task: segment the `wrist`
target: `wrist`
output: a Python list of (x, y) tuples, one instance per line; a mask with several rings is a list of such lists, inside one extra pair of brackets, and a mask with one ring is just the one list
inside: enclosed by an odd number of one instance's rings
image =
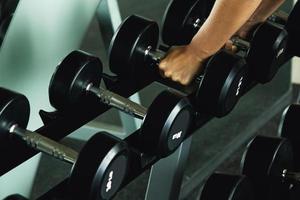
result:
[(202, 62), (214, 54), (215, 53), (210, 50), (206, 49), (205, 49), (203, 45), (196, 43), (195, 44), (192, 40), (192, 42), (186, 46), (187, 50), (191, 56), (192, 54), (193, 56), (198, 62)]
[(246, 23), (257, 24), (261, 23), (267, 20), (268, 16), (256, 14), (255, 15), (249, 18)]

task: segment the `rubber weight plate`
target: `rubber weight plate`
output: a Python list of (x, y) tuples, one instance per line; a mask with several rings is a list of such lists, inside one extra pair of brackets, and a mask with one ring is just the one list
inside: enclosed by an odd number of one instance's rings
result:
[(256, 136), (248, 145), (241, 162), (241, 170), (243, 174), (250, 178), (254, 185), (254, 190), (256, 199), (283, 199), (284, 196), (288, 195), (289, 187), (290, 185), (287, 183), (282, 181), (282, 174), (284, 169), (290, 170), (294, 170), (293, 163), (293, 155), (292, 148), (290, 143), (287, 139), (279, 138), (274, 138), (262, 136)]
[(249, 179), (244, 176), (235, 175), (231, 175), (218, 173), (213, 173), (208, 179), (204, 185), (199, 200), (254, 200), (253, 188), (251, 183)]
[(131, 15), (123, 21), (114, 35), (110, 44), (109, 51), (109, 63), (111, 71), (119, 76), (128, 78), (135, 74), (140, 75), (144, 73), (149, 68), (148, 64), (145, 59), (145, 52), (150, 45), (154, 49), (158, 48), (157, 47), (159, 36), (159, 29), (157, 23), (148, 19), (135, 15)]
[(298, 104), (293, 104), (288, 107), (285, 110), (282, 115), (282, 118), (279, 127), (279, 136), (282, 137), (289, 139), (292, 144), (293, 152), (294, 154), (295, 168), (297, 171), (300, 170), (300, 138), (299, 134), (300, 128), (299, 122), (300, 116), (300, 105)]
[(251, 74), (255, 80), (256, 80), (260, 83), (266, 83), (272, 80), (276, 74), (279, 68), (279, 66), (283, 64), (285, 59), (287, 48), (288, 34), (282, 27), (274, 25), (274, 24), (269, 22), (265, 22), (257, 28), (253, 35), (251, 42), (251, 47), (249, 50), (247, 58), (251, 71)]
[(104, 132), (100, 133), (96, 134), (86, 143), (81, 151), (75, 164), (73, 167), (69, 183), (69, 194), (72, 199), (89, 200), (111, 200), (120, 188), (126, 175), (128, 166), (128, 160), (129, 154), (127, 144)]
[(11, 195), (7, 197), (4, 199), (2, 200), (26, 200), (28, 199), (18, 194), (13, 194), (15, 195)]
[(198, 30), (198, 28), (194, 27), (193, 24), (197, 19), (204, 21), (206, 18), (206, 9), (205, 5), (201, 5), (207, 1), (183, 0), (172, 0), (169, 4), (165, 12), (163, 19), (162, 39), (164, 43), (170, 46), (177, 45), (181, 45), (188, 44), (191, 40)]
[(75, 105), (82, 101), (83, 97), (85, 97), (87, 85), (93, 82), (93, 86), (97, 87), (101, 86), (100, 85), (102, 74), (102, 62), (96, 57), (81, 51), (73, 51), (67, 56), (63, 59), (61, 63), (57, 66), (55, 71), (51, 79), (49, 87), (49, 99), (52, 106), (59, 110), (63, 110), (71, 108)]
[(300, 16), (300, 1), (297, 1), (291, 13), (290, 13), (286, 27), (287, 32), (288, 30), (289, 37), (288, 44), (289, 54), (294, 55), (299, 57), (300, 55), (300, 47), (299, 49), (300, 39), (299, 37), (300, 33), (300, 26), (299, 22)]
[(141, 138), (140, 144), (144, 151), (150, 154), (154, 155), (158, 155), (161, 157), (165, 157), (169, 155), (176, 150), (185, 138), (185, 136), (191, 126), (193, 115), (192, 107), (188, 100), (180, 95), (173, 92), (164, 91), (158, 95), (149, 107), (140, 130)]
[(9, 136), (9, 130), (12, 125), (17, 124), (18, 124), (18, 126), (22, 128), (26, 128), (28, 123), (30, 112), (30, 106), (27, 98), (23, 95), (3, 88), (0, 88), (0, 141), (3, 142), (7, 141), (7, 140)]
[(222, 50), (209, 59), (206, 69), (205, 69), (203, 78), (200, 83), (195, 97), (196, 103), (196, 109), (201, 112), (212, 114), (215, 116), (220, 117), (224, 116), (230, 112), (234, 107), (239, 99), (242, 93), (243, 81), (247, 73), (248, 69), (245, 60), (235, 55), (231, 54), (224, 50)]

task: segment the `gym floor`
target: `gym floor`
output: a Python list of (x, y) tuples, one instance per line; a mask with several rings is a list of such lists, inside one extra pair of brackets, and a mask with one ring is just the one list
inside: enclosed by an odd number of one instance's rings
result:
[[(197, 199), (201, 185), (197, 183), (195, 187), (187, 190), (185, 187), (189, 187), (189, 181), (195, 179), (196, 175), (206, 170), (210, 167), (212, 163), (219, 166), (217, 170), (235, 174), (239, 172), (239, 164), (242, 153), (245, 146), (245, 142), (240, 146), (233, 148), (233, 152), (225, 158), (227, 162), (220, 162), (219, 153), (230, 147), (230, 142), (244, 134), (250, 134), (276, 135), (281, 113), (284, 105), (294, 102), (299, 91), (300, 86), (296, 85), (291, 88), (289, 83), (290, 77), (290, 73), (288, 68), (281, 70), (279, 74), (272, 83), (264, 86), (259, 86), (244, 97), (230, 116), (223, 119), (218, 119), (214, 120), (195, 134), (188, 163), (185, 172), (183, 189), (185, 190), (184, 199), (192, 200)], [(43, 156), (32, 193), (32, 200), (49, 189), (49, 183), (52, 183), (67, 175), (71, 165), (58, 162), (46, 156)], [(165, 9), (170, 0), (155, 0), (151, 1), (141, 0), (120, 0), (119, 2), (122, 18), (134, 13), (142, 15), (155, 20), (160, 23)], [(102, 39), (96, 17), (92, 22), (84, 40), (81, 48), (102, 58), (105, 66), (107, 66), (107, 55), (104, 49)], [(130, 184), (120, 192), (115, 199), (120, 200), (140, 200), (144, 199), (149, 174), (149, 170)], [(101, 117), (101, 123), (120, 125), (120, 120), (115, 110), (106, 117)], [(79, 141), (67, 139), (64, 142), (78, 148), (83, 144)], [(141, 102), (145, 105), (150, 104), (147, 92), (141, 95)], [(288, 97), (280, 103), (280, 107), (275, 110), (278, 100), (282, 98), (286, 94)], [(49, 174), (49, 170), (53, 171), (55, 167), (55, 172), (45, 178), (45, 174)], [(148, 91), (157, 89), (157, 85), (153, 85)], [(294, 97), (289, 97), (292, 93)], [(107, 67), (104, 71), (108, 72)]]

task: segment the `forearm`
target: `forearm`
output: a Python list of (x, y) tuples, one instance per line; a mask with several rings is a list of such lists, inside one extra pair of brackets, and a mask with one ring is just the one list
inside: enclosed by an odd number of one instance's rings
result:
[(196, 53), (198, 57), (202, 58), (206, 58), (212, 55), (222, 48), (223, 46), (236, 31), (249, 19), (260, 4), (262, 0), (216, 0), (216, 2), (209, 17), (194, 37), (191, 42), (189, 46)]
[(259, 6), (255, 11), (253, 14), (249, 19), (249, 21), (260, 22), (264, 21), (276, 11), (285, 1), (286, 0), (262, 0), (261, 4)]

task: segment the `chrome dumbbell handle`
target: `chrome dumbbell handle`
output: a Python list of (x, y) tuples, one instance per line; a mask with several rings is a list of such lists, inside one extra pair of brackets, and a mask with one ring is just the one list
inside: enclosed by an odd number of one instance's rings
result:
[(285, 179), (291, 180), (295, 181), (300, 182), (300, 173), (296, 172), (289, 172), (289, 171), (285, 169), (284, 171), (283, 169), (282, 177)]
[(238, 37), (232, 37), (231, 40), (233, 45), (237, 47), (239, 50), (243, 50), (246, 51), (250, 48), (250, 44), (249, 42), (242, 39)]
[(93, 93), (100, 98), (100, 99), (103, 103), (116, 108), (123, 111), (128, 114), (140, 119), (142, 119), (146, 116), (147, 110), (146, 108), (130, 100), (110, 91), (105, 89), (101, 88), (94, 87), (92, 83), (90, 84), (89, 84), (86, 90)]
[(152, 46), (148, 46), (147, 49), (146, 48), (144, 55), (145, 53), (145, 61), (147, 62), (149, 59), (151, 62), (151, 63), (157, 66), (166, 55), (166, 52), (163, 51), (158, 49), (153, 49), (153, 47)]
[(23, 129), (18, 127), (16, 124), (10, 127), (10, 133), (15, 135), (22, 139), (27, 145), (36, 150), (40, 151), (56, 158), (63, 161), (73, 164), (76, 160), (78, 156), (78, 154), (76, 151), (48, 138), (37, 133), (26, 130)]

